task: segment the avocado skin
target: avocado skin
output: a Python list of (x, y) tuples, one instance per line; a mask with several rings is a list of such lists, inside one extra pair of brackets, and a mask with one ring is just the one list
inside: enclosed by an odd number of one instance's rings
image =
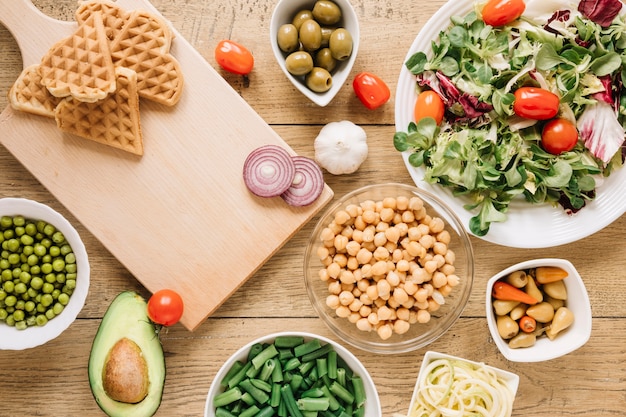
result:
[[(126, 291), (121, 293), (112, 301), (101, 322), (93, 342), (88, 364), (89, 382), (93, 395), (100, 408), (110, 417), (149, 417), (155, 414), (161, 403), (166, 372), (164, 354), (155, 325), (147, 315), (147, 303), (143, 297), (132, 291)], [(141, 349), (148, 366), (150, 385), (148, 394), (141, 402), (134, 404), (118, 402), (109, 398), (103, 387), (102, 377), (104, 364), (108, 353), (115, 343), (123, 337), (133, 340)]]

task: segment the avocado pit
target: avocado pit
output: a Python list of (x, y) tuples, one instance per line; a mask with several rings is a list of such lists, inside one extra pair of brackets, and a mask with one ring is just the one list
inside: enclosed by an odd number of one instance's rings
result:
[(123, 337), (114, 344), (107, 355), (103, 369), (102, 376), (103, 387), (107, 395), (112, 399), (120, 402), (133, 404), (141, 402), (148, 395), (150, 383), (148, 373), (148, 365), (141, 349), (135, 342), (125, 337)]

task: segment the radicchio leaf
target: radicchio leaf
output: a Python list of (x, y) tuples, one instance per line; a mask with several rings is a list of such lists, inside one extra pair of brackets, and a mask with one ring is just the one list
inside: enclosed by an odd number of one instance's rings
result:
[(606, 164), (611, 160), (615, 153), (619, 151), (625, 140), (624, 131), (615, 114), (612, 105), (602, 101), (598, 102), (587, 106), (585, 110), (579, 118), (577, 122), (577, 127), (581, 137), (586, 147), (598, 158)]
[(622, 7), (622, 2), (619, 0), (581, 0), (578, 7), (578, 11), (584, 16), (603, 27), (608, 27), (619, 13)]

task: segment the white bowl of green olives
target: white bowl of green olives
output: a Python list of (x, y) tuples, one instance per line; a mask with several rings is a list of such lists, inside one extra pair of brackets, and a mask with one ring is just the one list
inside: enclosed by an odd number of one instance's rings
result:
[(72, 324), (84, 305), (90, 284), (90, 268), (85, 247), (77, 231), (62, 215), (48, 206), (32, 200), (20, 198), (1, 198), (0, 203), (0, 350), (21, 350), (39, 346), (57, 337)]
[(270, 25), (270, 34), (272, 49), (279, 65), (286, 76), (299, 91), (317, 105), (323, 107), (329, 104), (347, 80), (357, 55), (360, 35), (358, 18), (349, 0), (279, 0), (272, 14)]

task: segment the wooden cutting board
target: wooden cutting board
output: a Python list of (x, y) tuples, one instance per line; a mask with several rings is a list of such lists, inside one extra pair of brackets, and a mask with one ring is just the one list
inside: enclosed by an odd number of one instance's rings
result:
[[(0, 141), (150, 292), (169, 287), (179, 292), (184, 299), (185, 309), (181, 324), (193, 331), (332, 198), (333, 192), (327, 185), (318, 201), (305, 208), (293, 208), (279, 198), (265, 199), (256, 197), (247, 190), (242, 178), (243, 161), (251, 150), (265, 144), (277, 144), (293, 151), (178, 32), (170, 51), (180, 62), (185, 79), (185, 87), (180, 102), (172, 108), (145, 101), (141, 101), (141, 119), (145, 152), (141, 158), (88, 140), (61, 133), (52, 119), (30, 115), (7, 108), (0, 116)], [(28, 0), (0, 0), (0, 20), (12, 33), (20, 47), (24, 66), (36, 63), (55, 42), (73, 33), (77, 26), (75, 22), (63, 22), (46, 17)], [(142, 9), (158, 14), (148, 0), (118, 0), (117, 4), (127, 10)]]

